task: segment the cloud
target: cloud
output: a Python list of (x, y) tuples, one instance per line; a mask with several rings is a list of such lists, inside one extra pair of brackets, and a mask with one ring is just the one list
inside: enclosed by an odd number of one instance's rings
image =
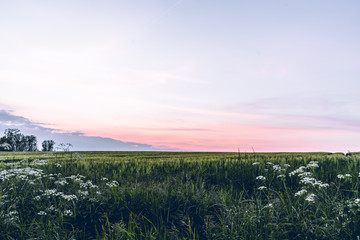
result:
[(30, 120), (26, 118), (21, 116), (15, 115), (12, 112), (14, 111), (4, 110), (0, 110), (0, 127), (13, 128), (21, 128), (31, 130), (40, 130), (50, 132), (56, 131), (57, 129), (41, 127), (45, 123), (35, 122)]
[(172, 150), (177, 150), (175, 149), (167, 148), (166, 146), (160, 147), (155, 147), (148, 144), (132, 142), (126, 142), (110, 138), (106, 138), (98, 136), (88, 136), (82, 132), (66, 132), (60, 129), (50, 128), (41, 126), (45, 123), (35, 122), (22, 116), (15, 115), (12, 111), (4, 110), (0, 110), (0, 133), (5, 131), (8, 128), (17, 128), (26, 135), (33, 135), (37, 136), (39, 148), (42, 141), (49, 139), (54, 140), (57, 144), (64, 143), (70, 143), (74, 146), (72, 150), (79, 151), (149, 151)]
[(182, 128), (178, 127), (180, 128), (136, 128), (140, 130), (151, 131), (157, 131), (174, 132), (210, 132), (214, 131), (212, 129), (204, 128)]
[(23, 117), (14, 115), (10, 112), (12, 111), (0, 110), (0, 124), (7, 125), (17, 125), (15, 126), (21, 125), (19, 126), (26, 125), (33, 125), (30, 120), (27, 119)]
[(250, 118), (252, 126), (264, 127), (278, 129), (292, 129), (315, 130), (325, 130), (329, 131), (333, 130), (344, 131), (358, 131), (360, 128), (360, 114), (356, 111), (353, 110), (353, 105), (357, 104), (356, 102), (342, 99), (343, 100), (320, 98), (322, 97), (315, 98), (280, 97), (276, 98), (270, 98), (258, 99), (255, 101), (244, 102), (231, 105), (224, 107), (227, 111), (235, 113), (258, 114), (264, 117), (261, 119)]

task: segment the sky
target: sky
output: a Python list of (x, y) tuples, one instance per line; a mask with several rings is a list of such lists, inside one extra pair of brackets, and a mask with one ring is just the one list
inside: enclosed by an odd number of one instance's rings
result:
[(311, 151), (360, 151), (360, 13), (360, 1), (354, 0), (285, 0), (196, 0), (76, 0), (51, 1), (39, 0), (0, 0), (0, 134), (6, 128), (15, 127), (27, 132), (40, 135), (40, 139), (53, 139), (72, 143), (75, 150), (153, 150), (218, 151), (256, 151), (260, 152)]

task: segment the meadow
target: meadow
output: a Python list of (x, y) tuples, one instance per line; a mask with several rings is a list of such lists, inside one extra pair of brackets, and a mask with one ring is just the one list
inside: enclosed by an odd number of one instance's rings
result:
[(222, 153), (155, 152), (0, 152), (0, 239), (181, 239), (359, 239), (360, 233), (360, 153), (345, 154), (340, 153)]

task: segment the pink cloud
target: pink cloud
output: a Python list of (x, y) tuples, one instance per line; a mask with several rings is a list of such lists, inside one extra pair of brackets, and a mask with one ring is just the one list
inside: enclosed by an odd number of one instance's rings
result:
[(210, 125), (203, 128), (179, 128), (127, 128), (105, 131), (92, 132), (91, 135), (98, 135), (131, 142), (135, 142), (146, 143), (155, 146), (166, 146), (170, 148), (198, 151), (235, 151), (239, 148), (243, 151), (251, 152), (253, 147), (257, 152), (278, 151), (345, 151), (349, 147), (344, 144), (346, 138), (343, 131), (330, 131), (318, 129), (290, 129), (271, 127), (256, 126), (252, 124), (227, 123), (227, 124)]

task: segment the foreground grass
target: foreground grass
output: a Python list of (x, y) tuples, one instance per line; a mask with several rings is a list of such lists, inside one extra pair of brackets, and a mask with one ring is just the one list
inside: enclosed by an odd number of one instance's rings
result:
[(315, 153), (274, 153), (264, 154), (207, 153), (114, 152), (45, 153), (0, 153), (0, 239), (356, 239), (360, 234), (360, 201), (359, 190), (360, 155), (345, 156), (341, 154)]

